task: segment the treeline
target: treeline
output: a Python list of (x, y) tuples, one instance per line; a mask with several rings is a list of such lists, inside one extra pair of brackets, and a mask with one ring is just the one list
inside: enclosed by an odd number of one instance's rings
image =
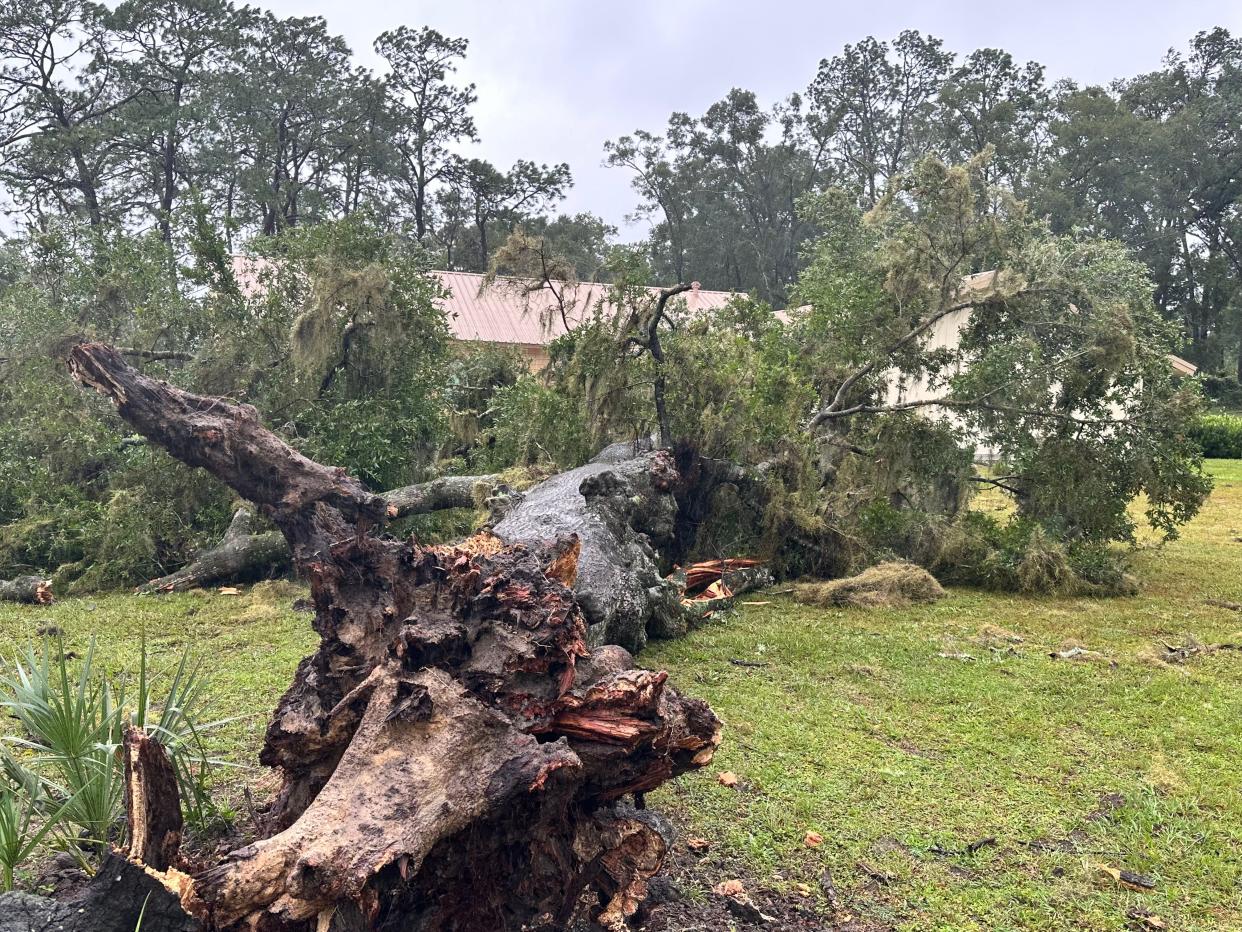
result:
[[(165, 242), (176, 247), (205, 216), (234, 248), (252, 234), (270, 234), (367, 210), (434, 251), (439, 265), (482, 270), (490, 252), (518, 221), (544, 228), (549, 221), (534, 219), (562, 198), (571, 181), (569, 167), (521, 160), (506, 168), (459, 153), (479, 137), (471, 113), (476, 90), (453, 79), (468, 42), (427, 29), (398, 28), (378, 36), (373, 47), (387, 65), (382, 76), (358, 65), (346, 43), (320, 17), (288, 18), (221, 0), (126, 0), (114, 9), (81, 0), (7, 0), (0, 10), (0, 184), (23, 220), (38, 230), (65, 221), (93, 233), (117, 226), (158, 229)], [(595, 218), (563, 218), (552, 229), (601, 238), (609, 231)]]
[[(581, 277), (598, 275), (616, 230), (592, 215), (550, 216), (572, 182), (569, 166), (519, 161), (507, 168), (461, 154), (479, 136), (470, 111), (478, 94), (454, 75), (468, 44), (428, 28), (399, 27), (375, 38), (383, 74), (359, 66), (345, 42), (319, 17), (285, 18), (223, 0), (127, 0), (113, 10), (81, 0), (7, 0), (0, 23), (0, 185), (23, 221), (36, 230), (66, 222), (92, 232), (118, 226), (158, 229), (165, 242), (181, 249), (197, 224), (210, 223), (233, 250), (249, 237), (369, 211), (394, 231), (421, 243), (437, 266), (480, 271), (517, 226), (552, 240), (552, 252), (571, 257)], [(632, 173), (641, 213), (653, 221), (649, 250), (655, 278), (744, 291), (782, 305), (805, 262), (805, 245), (823, 232), (802, 205), (810, 194), (837, 186), (871, 208), (893, 178), (928, 153), (958, 163), (992, 146), (988, 181), (1022, 199), (1057, 232), (1078, 230), (1119, 239), (1151, 270), (1158, 307), (1182, 328), (1184, 354), (1213, 373), (1242, 376), (1242, 42), (1217, 28), (1194, 37), (1185, 53), (1170, 52), (1161, 69), (1101, 87), (1049, 82), (1042, 66), (990, 48), (959, 57), (931, 36), (907, 30), (889, 43), (869, 37), (822, 61), (807, 88), (766, 109), (750, 91), (735, 89), (699, 117), (675, 112), (662, 132), (641, 130), (605, 143), (607, 162)]]
[(1155, 301), (1166, 317), (1181, 326), (1184, 354), (1211, 371), (1242, 377), (1242, 42), (1222, 28), (1196, 35), (1186, 53), (1170, 52), (1160, 69), (1103, 87), (1049, 82), (1041, 64), (1016, 62), (1006, 51), (982, 48), (960, 59), (932, 37), (908, 30), (889, 43), (869, 37), (824, 60), (806, 89), (765, 110), (750, 91), (735, 89), (699, 117), (674, 112), (664, 131), (639, 131), (608, 143), (608, 161), (631, 170), (643, 213), (652, 219), (651, 255), (664, 280), (697, 278), (707, 287), (755, 291), (779, 305), (804, 266), (806, 244), (824, 232), (801, 207), (808, 194), (833, 186), (845, 188), (864, 207), (874, 206), (891, 180), (929, 153), (956, 163), (992, 146), (988, 181), (1026, 202), (1033, 217), (1046, 218), (1055, 232), (1080, 231), (1121, 240), (1146, 264), (1155, 282)]

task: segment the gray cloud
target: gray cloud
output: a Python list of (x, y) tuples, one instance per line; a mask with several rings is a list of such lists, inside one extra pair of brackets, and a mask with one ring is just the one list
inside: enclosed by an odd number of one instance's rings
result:
[(421, 0), (399, 4), (377, 0), (270, 0), (262, 4), (282, 15), (323, 15), (365, 63), (376, 64), (370, 45), (377, 33), (400, 24), (433, 26), (446, 34), (468, 37), (472, 48), (460, 74), (478, 85), (479, 103), (476, 115), (483, 141), (473, 153), (505, 165), (519, 157), (570, 164), (577, 182), (563, 208), (570, 211), (589, 210), (619, 225), (636, 203), (626, 174), (601, 166), (603, 141), (640, 128), (658, 130), (675, 109), (698, 115), (735, 85), (753, 90), (768, 104), (808, 84), (820, 60), (866, 35), (888, 38), (909, 27), (944, 38), (947, 47), (961, 54), (983, 46), (1003, 47), (1020, 60), (1034, 59), (1047, 66), (1049, 77), (1098, 83), (1156, 68), (1169, 47), (1181, 48), (1194, 33), (1218, 25), (1242, 32), (1242, 6), (1237, 0), (1096, 2), (1089, 0), (1053, 0), (1041, 3), (949, 2), (865, 2), (654, 0), (611, 2), (460, 0), (450, 3)]

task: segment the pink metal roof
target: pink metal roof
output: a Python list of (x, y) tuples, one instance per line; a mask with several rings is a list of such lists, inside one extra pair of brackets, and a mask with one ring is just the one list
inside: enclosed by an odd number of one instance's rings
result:
[[(515, 343), (542, 348), (566, 332), (558, 310), (559, 302), (549, 286), (525, 296), (522, 279), (498, 276), (484, 287), (484, 277), (477, 272), (431, 272), (449, 294), (443, 305), (454, 338), (486, 343)], [(582, 281), (579, 285), (562, 285), (569, 327), (577, 327), (607, 292), (607, 286)], [(232, 271), (243, 296), (255, 297), (263, 291), (263, 277), (272, 269), (272, 261), (258, 256), (234, 255), (232, 259)], [(738, 295), (731, 291), (705, 291), (697, 287), (677, 297), (684, 300), (688, 312), (694, 314), (722, 307)]]
[[(559, 300), (548, 285), (526, 296), (523, 280), (499, 277), (485, 286), (485, 276), (477, 273), (433, 271), (450, 295), (443, 305), (454, 335), (458, 340), (519, 344), (538, 346), (546, 345), (566, 332), (559, 310)], [(572, 328), (580, 323), (607, 293), (607, 286), (589, 283), (559, 286), (567, 309), (565, 316)], [(735, 292), (712, 291), (694, 288), (682, 295), (691, 314), (719, 309), (738, 296)], [(651, 288), (653, 295), (660, 289)]]
[[(559, 303), (551, 288), (544, 286), (540, 291), (525, 295), (522, 280), (499, 276), (485, 287), (485, 276), (479, 273), (432, 271), (449, 295), (443, 304), (453, 336), (459, 340), (543, 346), (567, 332), (557, 307)], [(588, 316), (605, 293), (607, 286), (589, 283), (558, 286), (563, 292), (570, 327), (575, 326)], [(270, 259), (244, 255), (233, 255), (232, 269), (242, 294), (253, 298), (263, 291), (263, 278), (274, 265)], [(696, 287), (680, 296), (691, 314), (719, 309), (739, 295), (733, 292), (703, 290)], [(650, 288), (653, 295), (660, 289)]]

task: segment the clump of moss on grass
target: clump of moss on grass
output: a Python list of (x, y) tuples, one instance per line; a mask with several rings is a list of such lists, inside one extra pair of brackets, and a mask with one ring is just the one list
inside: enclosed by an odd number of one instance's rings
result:
[(805, 604), (823, 607), (895, 607), (934, 602), (945, 596), (945, 591), (933, 576), (922, 568), (913, 564), (895, 561), (878, 564), (855, 576), (821, 583), (804, 583), (794, 587), (794, 599)]

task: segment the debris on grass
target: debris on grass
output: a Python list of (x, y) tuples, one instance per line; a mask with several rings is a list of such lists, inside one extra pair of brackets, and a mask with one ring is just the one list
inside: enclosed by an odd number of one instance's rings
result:
[(804, 583), (794, 586), (794, 598), (801, 603), (823, 607), (899, 607), (912, 604), (936, 602), (947, 594), (937, 580), (923, 568), (907, 562), (885, 562), (872, 567), (855, 576), (818, 583)]
[(864, 861), (860, 860), (855, 863), (861, 872), (876, 883), (882, 886), (888, 886), (892, 884), (896, 878), (893, 875), (883, 872)]
[(1100, 652), (1087, 648), (1079, 642), (1072, 640), (1067, 640), (1062, 644), (1061, 648), (1050, 652), (1050, 658), (1070, 661), (1102, 663), (1115, 668), (1118, 662)]
[(740, 880), (733, 879), (720, 882), (711, 889), (713, 893), (723, 898), (730, 913), (739, 918), (751, 922), (774, 923), (777, 919), (762, 912), (745, 891), (744, 886)]
[(1235, 612), (1242, 612), (1242, 603), (1218, 599), (1205, 599), (1204, 604), (1210, 606), (1216, 607)]
[(819, 833), (808, 829), (804, 837), (804, 843), (806, 847), (812, 848), (819, 847), (823, 842), (823, 836)]
[(766, 662), (759, 662), (751, 661), (735, 658), (730, 658), (729, 663), (736, 666), (746, 668), (764, 668), (770, 666), (770, 664)]
[(710, 849), (711, 844), (707, 839), (697, 836), (692, 836), (687, 839), (686, 844), (687, 848), (691, 851), (700, 854), (705, 852)]
[(1126, 918), (1132, 923), (1132, 927), (1139, 930), (1150, 930), (1157, 932), (1168, 928), (1167, 923), (1158, 916), (1142, 906), (1131, 906), (1126, 913)]
[(1194, 657), (1229, 650), (1242, 650), (1242, 639), (1214, 644), (1204, 644), (1192, 636), (1187, 636), (1182, 645), (1176, 645), (1165, 642), (1161, 643), (1164, 649), (1162, 659), (1168, 663), (1181, 664)]
[(992, 624), (986, 624), (981, 627), (977, 636), (972, 640), (981, 646), (991, 648), (1011, 648), (1015, 645), (1023, 643), (1024, 639), (1021, 635), (999, 626)]
[(730, 771), (724, 771), (717, 774), (717, 782), (721, 785), (728, 788), (734, 788), (738, 786), (739, 779), (736, 774)]
[(820, 888), (830, 909), (835, 912), (841, 908), (841, 904), (834, 880), (830, 870), (826, 869), (820, 879)]
[(1157, 885), (1156, 880), (1129, 870), (1106, 865), (1099, 865), (1097, 869), (1099, 873), (1108, 876), (1117, 884), (1133, 890), (1145, 892), (1155, 889)]

